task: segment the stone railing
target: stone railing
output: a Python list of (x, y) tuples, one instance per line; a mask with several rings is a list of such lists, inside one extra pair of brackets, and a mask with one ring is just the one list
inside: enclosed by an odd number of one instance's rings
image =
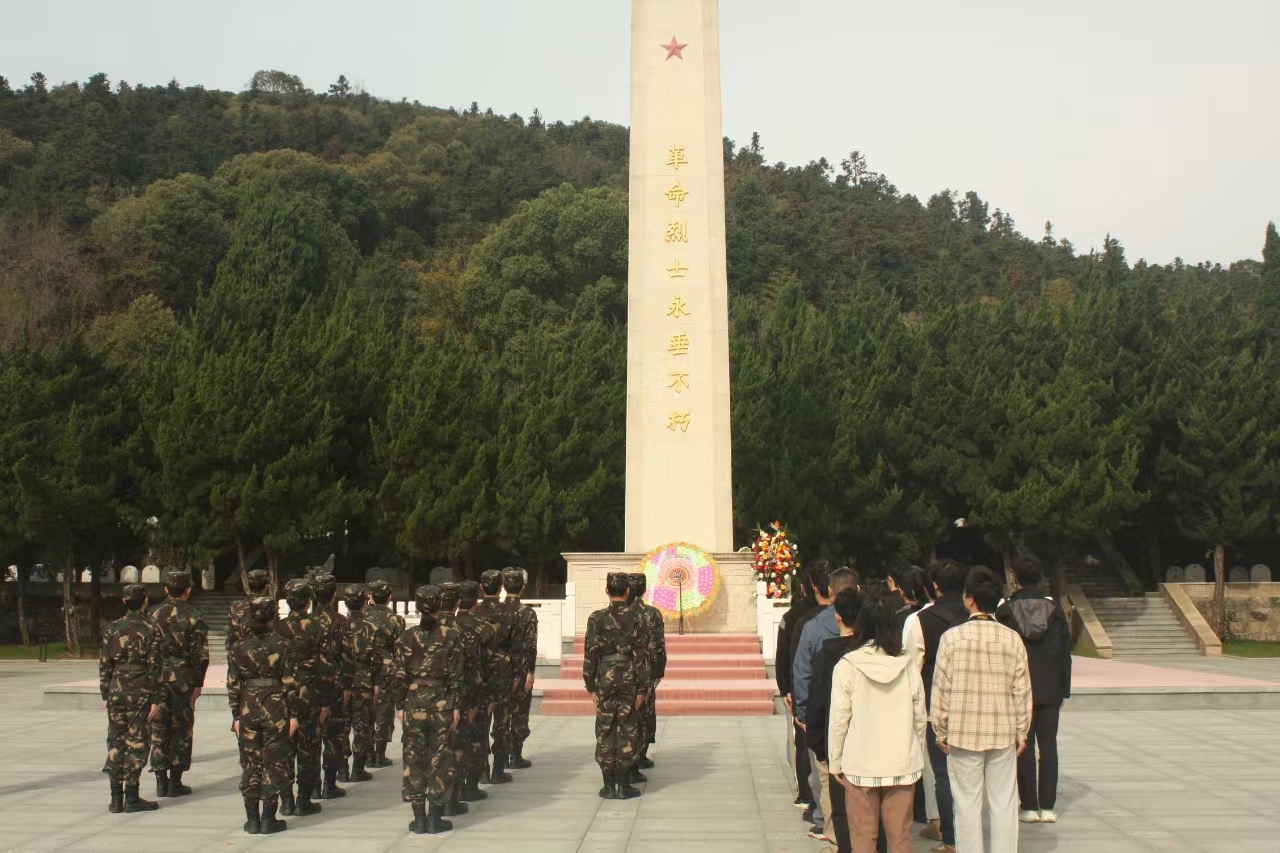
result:
[(1113, 657), (1113, 648), (1112, 643), (1081, 587), (1077, 585), (1069, 585), (1068, 590), (1068, 600), (1073, 612), (1072, 623), (1072, 634), (1081, 647), (1096, 654), (1100, 657), (1109, 659)]
[(1172, 610), (1179, 623), (1194, 641), (1203, 656), (1218, 656), (1222, 654), (1223, 648), (1222, 643), (1213, 631), (1203, 613), (1197, 608), (1197, 604), (1188, 593), (1190, 587), (1206, 587), (1209, 593), (1207, 600), (1211, 603), (1214, 584), (1173, 584), (1165, 583), (1160, 586), (1161, 595)]

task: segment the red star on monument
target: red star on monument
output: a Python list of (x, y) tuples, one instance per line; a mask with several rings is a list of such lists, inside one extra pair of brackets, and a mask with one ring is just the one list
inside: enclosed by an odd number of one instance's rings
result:
[(674, 57), (683, 60), (682, 50), (688, 46), (688, 44), (679, 44), (675, 36), (673, 36), (669, 44), (661, 45), (661, 47), (667, 51), (666, 61)]

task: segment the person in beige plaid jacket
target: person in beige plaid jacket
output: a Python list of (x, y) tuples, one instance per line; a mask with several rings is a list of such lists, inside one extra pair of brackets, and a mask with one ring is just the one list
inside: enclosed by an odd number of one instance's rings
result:
[[(945, 632), (940, 643), (932, 688), (931, 719), (940, 748), (948, 755), (947, 763), (955, 805), (957, 853), (1017, 853), (1019, 828), (1016, 777), (1016, 757), (1025, 749), (1032, 711), (1032, 695), (1025, 645), (1017, 633), (996, 621), (995, 613), (1003, 594), (998, 578), (985, 567), (974, 567), (966, 579), (964, 599), (971, 619)], [(983, 823), (984, 802), (990, 816), (990, 845), (984, 844)]]

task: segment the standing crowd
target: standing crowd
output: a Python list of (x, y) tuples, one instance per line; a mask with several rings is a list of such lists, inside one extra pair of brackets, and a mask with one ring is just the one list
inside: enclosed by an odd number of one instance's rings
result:
[(818, 561), (804, 572), (778, 630), (777, 682), (788, 712), (788, 754), (792, 757), (799, 794), (794, 802), (811, 824), (810, 837), (825, 841), (824, 853), (911, 853), (913, 823), (923, 823), (920, 835), (938, 842), (932, 853), (1017, 853), (1020, 822), (1057, 822), (1057, 732), (1061, 705), (1071, 692), (1070, 628), (1060, 605), (1040, 592), (1042, 569), (1032, 556), (1014, 561), (1015, 590), (1006, 598), (1002, 581), (988, 568), (943, 560), (922, 569), (900, 561), (886, 566), (884, 582), (862, 586), (855, 571)]
[[(393, 765), (386, 752), (397, 718), (401, 722), (403, 747), (402, 798), (412, 807), (411, 833), (434, 834), (453, 829), (446, 817), (461, 815), (490, 795), (479, 786), (513, 782), (510, 770), (533, 766), (523, 755), (532, 698), (537, 636), (537, 615), (519, 600), (528, 578), (522, 569), (488, 570), (476, 581), (423, 586), (415, 594), (420, 623), (409, 627), (391, 608), (392, 588), (383, 581), (339, 587), (332, 575), (288, 582), (283, 592), (289, 613), (280, 617), (277, 600), (265, 595), (269, 577), (259, 569), (248, 573), (249, 597), (231, 606), (227, 634), (227, 693), (239, 752), (247, 834), (272, 834), (288, 828), (281, 816), (308, 816), (322, 811), (317, 801), (346, 796), (339, 784), (372, 780), (369, 770)], [(166, 600), (151, 609), (145, 586), (128, 585), (122, 595), (127, 613), (106, 630), (100, 662), (100, 687), (108, 715), (107, 760), (113, 814), (156, 810), (158, 803), (140, 797), (140, 777), (150, 760), (158, 799), (190, 795), (182, 775), (190, 768), (195, 707), (209, 664), (207, 628), (190, 604), (190, 576), (183, 571), (166, 576)]]

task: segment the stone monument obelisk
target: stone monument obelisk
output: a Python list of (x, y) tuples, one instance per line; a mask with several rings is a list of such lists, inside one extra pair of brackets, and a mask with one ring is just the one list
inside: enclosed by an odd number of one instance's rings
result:
[(728, 314), (718, 0), (633, 0), (629, 210), (628, 371), (625, 550), (639, 554), (666, 543), (684, 541), (716, 554), (733, 551)]
[(636, 571), (648, 551), (682, 541), (712, 553), (720, 571), (721, 591), (710, 609), (688, 623), (692, 632), (749, 632), (757, 630), (756, 590), (750, 555), (733, 553), (728, 315), (718, 0), (632, 0), (631, 130), (629, 204), (628, 351), (625, 536), (624, 553), (565, 553), (574, 632), (583, 632), (589, 612), (605, 605), (604, 580), (609, 571)]

